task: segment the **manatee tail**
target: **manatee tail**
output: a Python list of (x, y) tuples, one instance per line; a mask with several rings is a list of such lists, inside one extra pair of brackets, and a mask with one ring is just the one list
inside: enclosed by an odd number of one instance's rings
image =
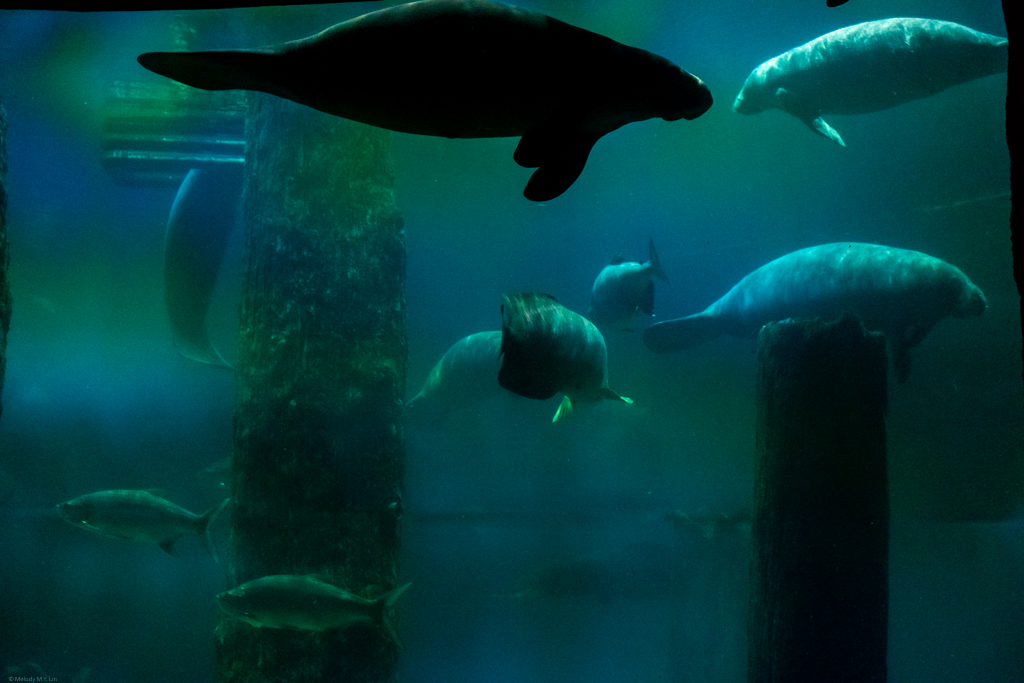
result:
[(374, 606), (377, 611), (377, 619), (380, 626), (388, 635), (400, 648), (405, 648), (399, 637), (393, 621), (393, 615), (392, 611), (395, 603), (398, 599), (409, 587), (411, 583), (410, 582), (381, 596), (374, 601)]
[(659, 258), (653, 242), (653, 238), (649, 238), (649, 262), (651, 266), (652, 275), (657, 277), (667, 284), (670, 284), (667, 276), (661, 267)]
[(718, 319), (705, 313), (699, 313), (688, 317), (665, 321), (654, 324), (645, 329), (643, 340), (646, 346), (655, 353), (661, 353), (678, 351), (694, 347), (702, 344), (721, 335), (724, 331)]
[(219, 562), (218, 554), (210, 533), (210, 526), (230, 501), (230, 498), (227, 498), (220, 503), (215, 505), (205, 512), (197, 521), (197, 526), (203, 541), (204, 546), (218, 564)]
[(266, 76), (278, 70), (278, 55), (269, 52), (253, 51), (224, 51), (197, 52), (151, 52), (140, 55), (136, 60), (146, 69), (189, 86), (206, 90), (225, 90), (240, 89), (270, 92), (265, 84), (267, 80)]

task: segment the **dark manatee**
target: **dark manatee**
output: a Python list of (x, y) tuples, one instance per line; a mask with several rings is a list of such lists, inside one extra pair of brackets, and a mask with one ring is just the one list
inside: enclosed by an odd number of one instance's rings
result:
[(566, 394), (552, 421), (558, 421), (571, 415), (574, 403), (612, 400), (633, 403), (630, 399), (619, 396), (607, 387), (607, 352), (603, 337), (598, 329), (584, 317), (564, 307), (548, 294), (525, 293), (505, 297), (502, 312), (501, 366), (497, 382), (509, 391), (532, 399), (547, 399), (560, 392)]
[(827, 114), (860, 114), (883, 110), (917, 99), (927, 97), (959, 84), (1006, 71), (1008, 62), (1008, 39), (979, 32), (952, 22), (917, 18), (893, 18), (858, 24), (832, 32), (765, 62), (750, 74), (734, 103), (735, 112), (754, 114), (770, 109), (781, 109), (801, 120), (816, 132), (844, 146), (840, 135), (820, 117)]
[(617, 257), (599, 273), (593, 285), (589, 316), (598, 325), (609, 329), (629, 331), (639, 314), (653, 315), (654, 291), (653, 277), (657, 277), (668, 284), (668, 279), (662, 268), (652, 239), (649, 238), (649, 259), (646, 263), (628, 262), (623, 258)]
[(726, 294), (699, 314), (655, 324), (646, 329), (643, 340), (650, 350), (660, 353), (694, 347), (723, 334), (752, 338), (766, 323), (791, 318), (820, 318), (833, 321), (844, 313), (856, 313), (868, 329), (886, 333), (894, 369), (900, 382), (907, 380), (910, 370), (909, 349), (921, 342), (939, 319), (982, 315), (987, 305), (983, 292), (955, 266), (920, 252), (870, 244), (842, 242), (811, 247), (782, 256), (747, 275)]
[(513, 159), (524, 167), (537, 167), (523, 194), (535, 202), (553, 198), (565, 191), (581, 173), (593, 144), (602, 136), (628, 123), (658, 117), (669, 121), (697, 118), (713, 104), (710, 92), (701, 80), (663, 58), (535, 12), (481, 0), (424, 0), (373, 12), (342, 23), (307, 38), (254, 50), (141, 54), (137, 60), (145, 68), (194, 87), (210, 90), (245, 89), (271, 93), (337, 116), (401, 132), (455, 138), (522, 136)]
[(182, 355), (193, 360), (217, 366), (230, 367), (210, 341), (205, 320), (235, 219), (242, 188), (242, 172), (241, 163), (222, 169), (194, 169), (189, 172), (178, 191), (169, 216), (165, 241), (164, 291), (166, 308), (175, 346)]

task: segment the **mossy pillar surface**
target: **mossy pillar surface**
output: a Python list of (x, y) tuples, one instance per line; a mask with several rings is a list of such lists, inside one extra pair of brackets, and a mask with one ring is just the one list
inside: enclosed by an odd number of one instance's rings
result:
[(7, 188), (6, 113), (0, 101), (0, 415), (2, 415), (2, 391), (5, 377), (7, 336), (10, 324), (12, 301), (8, 276), (9, 263), (8, 242), (6, 228)]
[[(372, 599), (396, 587), (404, 442), (402, 411), (406, 366), (405, 240), (402, 220), (394, 202), (389, 132), (337, 118), (271, 96), (252, 95), (246, 128), (245, 242), (237, 378), (229, 564), (230, 586), (272, 574), (316, 574), (353, 593)], [(221, 615), (216, 637), (220, 680), (234, 682), (394, 681), (398, 647), (380, 629), (362, 625), (322, 632), (261, 628)]]
[(749, 661), (748, 680), (752, 683), (882, 682), (886, 681), (889, 517), (885, 430), (887, 366), (884, 335), (866, 332), (857, 318), (848, 315), (833, 324), (816, 321), (773, 323), (762, 328), (759, 339), (757, 438), (752, 545), (751, 597), (748, 626)]

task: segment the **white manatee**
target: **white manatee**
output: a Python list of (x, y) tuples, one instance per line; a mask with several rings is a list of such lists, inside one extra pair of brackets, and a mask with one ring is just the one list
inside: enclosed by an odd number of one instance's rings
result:
[(900, 383), (907, 380), (910, 370), (909, 349), (921, 342), (935, 324), (945, 317), (980, 316), (988, 306), (983, 292), (957, 267), (921, 252), (871, 244), (842, 242), (810, 247), (782, 256), (748, 274), (722, 297), (702, 312), (687, 317), (661, 322), (646, 328), (643, 343), (657, 353), (693, 348), (722, 334), (753, 338), (764, 324), (789, 318), (820, 318), (831, 321), (848, 312), (858, 315), (867, 329), (885, 332), (890, 347), (893, 366)]
[(826, 114), (858, 114), (879, 111), (938, 93), (946, 89), (972, 80), (1008, 71), (1008, 40), (947, 21), (917, 18), (891, 18), (861, 23), (834, 31), (784, 53), (760, 65), (748, 77), (733, 106), (737, 113), (754, 114), (770, 109), (780, 109), (798, 118), (816, 132), (845, 147), (841, 136), (820, 117)]
[(640, 312), (653, 317), (654, 291), (653, 277), (657, 277), (668, 284), (668, 279), (662, 267), (653, 243), (653, 239), (649, 239), (649, 259), (646, 263), (628, 262), (623, 258), (617, 257), (599, 273), (593, 285), (591, 301), (588, 316), (598, 325), (614, 330), (630, 331)]
[(475, 403), (482, 397), (504, 392), (498, 383), (498, 374), (501, 364), (499, 356), (502, 334), (500, 330), (475, 333), (464, 337), (451, 346), (434, 366), (420, 391), (406, 403), (406, 408), (426, 420), (435, 421), (443, 419), (452, 407)]

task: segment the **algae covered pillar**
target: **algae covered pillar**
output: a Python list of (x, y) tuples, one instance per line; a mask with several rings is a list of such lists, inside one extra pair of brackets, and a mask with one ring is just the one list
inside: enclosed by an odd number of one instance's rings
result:
[[(6, 225), (7, 191), (6, 113), (0, 101), (0, 399), (2, 399), (2, 392), (5, 378), (7, 337), (10, 324), (12, 301), (8, 278), (9, 258)], [(2, 401), (0, 401), (0, 414), (2, 414)]]
[(886, 681), (889, 517), (885, 429), (887, 366), (884, 335), (866, 332), (857, 317), (845, 316), (835, 323), (785, 321), (764, 326), (760, 333), (758, 354), (757, 427), (750, 605), (748, 627), (749, 658), (748, 679), (751, 683), (881, 682)]
[[(396, 586), (404, 442), (402, 416), (406, 363), (405, 245), (403, 223), (394, 201), (389, 133), (266, 95), (252, 94), (247, 118), (244, 205), (245, 237), (237, 377), (228, 576), (230, 586), (273, 574), (313, 574), (359, 596), (374, 598)], [(360, 624), (345, 630), (315, 631), (261, 628), (221, 615), (216, 636), (219, 675), (222, 682), (386, 682), (396, 678), (397, 645), (380, 629)]]

